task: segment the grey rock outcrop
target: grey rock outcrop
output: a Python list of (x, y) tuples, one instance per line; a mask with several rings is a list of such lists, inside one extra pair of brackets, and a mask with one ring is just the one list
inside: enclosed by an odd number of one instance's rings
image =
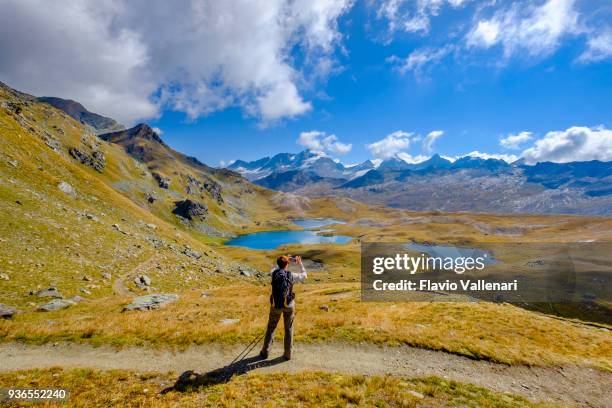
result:
[(132, 300), (130, 304), (124, 307), (123, 311), (130, 311), (135, 310), (142, 311), (158, 309), (164, 306), (169, 303), (173, 302), (179, 299), (179, 296), (175, 294), (153, 294), (149, 295), (138, 297)]
[(181, 217), (189, 220), (193, 220), (195, 218), (203, 219), (207, 216), (208, 212), (208, 207), (204, 204), (188, 199), (184, 200), (175, 202), (175, 207), (173, 213)]

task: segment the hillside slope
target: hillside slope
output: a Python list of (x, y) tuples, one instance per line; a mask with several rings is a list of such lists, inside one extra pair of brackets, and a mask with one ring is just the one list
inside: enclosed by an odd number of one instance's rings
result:
[[(144, 290), (188, 288), (221, 279), (219, 272), (239, 275), (236, 264), (220, 255), (208, 245), (210, 233), (231, 234), (243, 228), (256, 228), (255, 211), (270, 219), (283, 217), (268, 202), (269, 192), (241, 181), (240, 176), (224, 171), (214, 171), (173, 151), (161, 142), (155, 141), (169, 158), (154, 167), (172, 179), (173, 187), (162, 189), (146, 164), (129, 155), (123, 145), (102, 141), (87, 127), (63, 112), (0, 83), (0, 247), (0, 271), (2, 275), (2, 303), (31, 311), (54, 297), (72, 298), (79, 296), (86, 298), (102, 297), (113, 294), (113, 285), (121, 279), (121, 285), (142, 293), (133, 282), (136, 275), (145, 274), (153, 280)], [(185, 202), (191, 198), (209, 209), (190, 220), (185, 213), (176, 212), (176, 202)], [(38, 291), (54, 286), (59, 296), (44, 296)], [(203, 180), (216, 188), (212, 193), (206, 190)], [(203, 188), (189, 191), (194, 186)]]

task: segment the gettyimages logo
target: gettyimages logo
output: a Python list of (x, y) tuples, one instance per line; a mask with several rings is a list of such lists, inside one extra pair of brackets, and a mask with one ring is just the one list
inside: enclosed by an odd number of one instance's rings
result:
[(510, 244), (476, 243), (471, 246), (431, 245), (412, 243), (362, 243), (361, 261), (362, 301), (468, 301), (481, 300), (515, 302), (578, 302), (602, 300), (609, 300), (611, 295), (612, 259), (611, 245), (607, 243), (516, 243)]

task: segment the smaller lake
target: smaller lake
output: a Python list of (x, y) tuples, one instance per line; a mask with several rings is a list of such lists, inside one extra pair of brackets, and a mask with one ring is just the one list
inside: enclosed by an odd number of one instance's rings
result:
[(331, 218), (321, 218), (319, 219), (301, 219), (293, 220), (292, 222), (297, 225), (305, 229), (317, 229), (326, 226), (336, 224), (344, 224), (347, 222)]
[(316, 229), (329, 225), (336, 224), (343, 224), (344, 221), (328, 218), (324, 219), (313, 219), (293, 220), (295, 224), (306, 229), (298, 231), (272, 231), (252, 233), (239, 236), (226, 242), (225, 245), (261, 250), (269, 250), (277, 248), (284, 245), (293, 244), (312, 244), (327, 243), (342, 244), (350, 241), (353, 237), (340, 235), (320, 235)]
[(484, 258), (484, 264), (493, 264), (499, 262), (487, 251), (475, 248), (435, 245), (429, 245), (414, 243), (406, 244), (406, 248), (416, 251), (424, 253), (432, 257), (451, 258), (455, 259), (460, 258), (465, 258), (469, 257), (474, 258), (480, 257)]

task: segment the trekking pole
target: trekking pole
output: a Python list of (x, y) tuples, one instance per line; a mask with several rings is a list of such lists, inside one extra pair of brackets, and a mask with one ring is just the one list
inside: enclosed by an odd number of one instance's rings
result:
[(262, 333), (249, 343), (236, 357), (233, 361), (229, 364), (230, 366), (244, 359), (255, 347), (262, 340), (264, 336), (264, 333)]

